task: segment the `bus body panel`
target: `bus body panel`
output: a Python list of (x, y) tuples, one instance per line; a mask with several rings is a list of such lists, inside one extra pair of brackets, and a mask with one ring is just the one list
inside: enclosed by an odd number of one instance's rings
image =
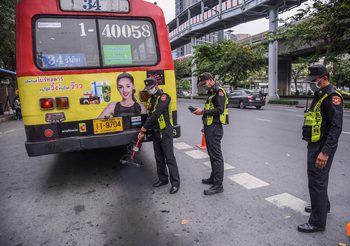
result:
[(17, 5), (16, 12), (16, 64), (17, 76), (46, 75), (69, 74), (78, 74), (100, 72), (127, 71), (131, 71), (148, 70), (144, 67), (118, 68), (102, 69), (104, 70), (98, 69), (88, 71), (82, 70), (42, 71), (35, 66), (33, 59), (21, 59), (24, 57), (28, 58), (30, 57), (34, 58), (33, 49), (33, 44), (32, 21), (35, 16), (65, 16), (108, 17), (128, 17), (132, 16), (132, 18), (152, 18), (157, 28), (157, 39), (158, 39), (160, 55), (160, 62), (151, 68), (154, 70), (174, 70), (174, 65), (171, 53), (169, 38), (167, 28), (162, 10), (157, 6), (151, 3), (140, 0), (136, 0), (130, 1), (130, 13), (126, 14), (108, 13), (84, 12), (65, 12), (60, 10), (57, 0), (23, 0)]
[[(16, 12), (16, 62), (19, 91), (23, 117), (27, 138), (25, 145), (29, 156), (35, 156), (48, 154), (109, 147), (128, 144), (136, 138), (140, 128), (146, 119), (146, 113), (141, 115), (142, 124), (138, 122), (134, 127), (135, 117), (139, 122), (139, 116), (116, 119), (123, 123), (120, 129), (116, 132), (96, 132), (96, 125), (106, 117), (101, 117), (101, 112), (109, 106), (113, 107), (115, 103), (121, 101), (121, 96), (117, 89), (116, 78), (122, 72), (129, 72), (134, 78), (136, 102), (142, 104), (138, 94), (144, 87), (143, 81), (153, 73), (161, 77), (163, 82), (160, 86), (172, 99), (171, 107), (173, 111), (174, 125), (174, 137), (180, 137), (180, 128), (177, 124), (177, 103), (174, 67), (165, 19), (162, 10), (154, 4), (140, 0), (130, 0), (130, 13), (68, 12), (60, 10), (58, 0), (22, 0), (17, 5)], [(102, 19), (137, 19), (149, 20), (153, 23), (158, 55), (158, 63), (151, 66), (134, 66), (94, 68), (64, 68), (51, 70), (39, 68), (35, 61), (35, 21), (39, 18), (79, 18)], [(59, 109), (55, 107), (49, 110), (40, 109), (40, 99), (54, 99), (67, 96), (69, 103), (69, 107)], [(60, 115), (60, 121), (50, 120), (52, 116)], [(105, 98), (104, 89), (108, 87), (109, 96)], [(146, 141), (152, 141), (151, 134), (147, 133)], [(94, 97), (91, 96), (91, 91), (96, 91)], [(147, 103), (143, 103), (145, 108)]]

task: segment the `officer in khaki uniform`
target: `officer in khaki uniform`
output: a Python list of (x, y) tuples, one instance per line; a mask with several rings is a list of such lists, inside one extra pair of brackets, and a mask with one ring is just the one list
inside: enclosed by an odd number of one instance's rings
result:
[(174, 155), (173, 142), (173, 123), (171, 106), (171, 100), (170, 96), (159, 89), (156, 79), (152, 78), (148, 78), (144, 81), (146, 86), (144, 90), (151, 96), (148, 103), (148, 117), (141, 129), (138, 138), (142, 139), (148, 130), (152, 130), (152, 134), (154, 151), (157, 167), (158, 181), (153, 184), (153, 187), (159, 187), (169, 183), (169, 179), (168, 170), (169, 170), (171, 186), (170, 193), (171, 194), (178, 192), (180, 185), (180, 179), (176, 160)]
[(228, 124), (228, 99), (225, 90), (214, 81), (212, 74), (205, 72), (199, 76), (199, 80), (208, 91), (208, 97), (205, 104), (204, 110), (198, 107), (193, 113), (197, 115), (203, 115), (204, 132), (206, 137), (206, 141), (207, 149), (210, 160), (212, 171), (209, 178), (205, 179), (202, 179), (202, 183), (213, 185), (208, 189), (203, 191), (205, 195), (210, 195), (223, 192), (224, 162), (221, 149), (221, 142), (223, 135), (223, 125)]
[(303, 138), (308, 142), (307, 149), (307, 164), (308, 184), (311, 202), (311, 206), (304, 207), (306, 212), (311, 212), (308, 222), (298, 226), (298, 231), (310, 233), (325, 230), (327, 217), (327, 213), (330, 209), (330, 205), (327, 192), (328, 186), (329, 174), (334, 155), (337, 149), (338, 141), (340, 135), (342, 131), (343, 115), (343, 98), (336, 90), (334, 86), (329, 81), (329, 74), (325, 66), (321, 65), (314, 65), (309, 67), (309, 77), (305, 80), (310, 81), (310, 87), (314, 92), (314, 98), (309, 109), (306, 110), (304, 115)]

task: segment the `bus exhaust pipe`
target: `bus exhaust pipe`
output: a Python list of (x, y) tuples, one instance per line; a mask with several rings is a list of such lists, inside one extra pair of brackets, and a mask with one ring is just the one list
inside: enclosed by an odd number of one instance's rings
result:
[(127, 154), (123, 155), (120, 160), (120, 163), (123, 165), (127, 165), (129, 164), (134, 165), (139, 168), (143, 166), (143, 162), (135, 158), (135, 154), (141, 150), (141, 141), (139, 138), (136, 142), (136, 144), (133, 143), (128, 146), (128, 150)]

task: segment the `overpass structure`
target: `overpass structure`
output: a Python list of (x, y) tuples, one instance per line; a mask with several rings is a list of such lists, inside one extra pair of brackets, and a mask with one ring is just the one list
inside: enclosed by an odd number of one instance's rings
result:
[[(265, 17), (269, 19), (269, 32), (273, 33), (276, 32), (278, 25), (278, 14), (288, 10), (299, 5), (307, 0), (201, 0), (180, 13), (175, 19), (168, 23), (168, 27), (170, 43), (173, 50), (191, 42), (192, 48), (196, 45), (196, 39), (209, 33), (216, 31), (225, 29), (247, 22)], [(269, 42), (269, 98), (273, 99), (278, 98), (277, 90), (278, 72), (278, 45), (277, 41)], [(196, 77), (192, 75), (192, 95), (196, 95)], [(195, 62), (192, 67), (192, 71), (196, 70)]]

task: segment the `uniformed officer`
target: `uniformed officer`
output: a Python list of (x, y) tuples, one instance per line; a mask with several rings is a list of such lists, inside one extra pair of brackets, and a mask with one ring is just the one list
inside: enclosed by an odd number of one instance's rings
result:
[(198, 107), (193, 113), (197, 115), (203, 115), (204, 132), (206, 137), (206, 141), (207, 149), (210, 159), (212, 171), (209, 178), (205, 179), (202, 179), (202, 183), (213, 185), (208, 189), (203, 191), (205, 195), (210, 195), (223, 192), (223, 185), (224, 163), (221, 148), (221, 142), (223, 135), (223, 125), (228, 124), (228, 99), (225, 90), (216, 83), (212, 74), (205, 72), (199, 76), (199, 80), (208, 91), (208, 97), (205, 104), (204, 110)]
[(176, 160), (174, 155), (173, 144), (173, 123), (171, 107), (171, 100), (170, 96), (159, 89), (156, 79), (152, 78), (147, 78), (145, 81), (145, 89), (151, 96), (148, 105), (148, 117), (141, 129), (138, 137), (142, 139), (148, 130), (152, 130), (153, 145), (157, 168), (158, 180), (157, 182), (153, 184), (153, 187), (159, 187), (168, 184), (169, 180), (168, 170), (169, 170), (171, 186), (170, 193), (171, 194), (178, 192), (180, 185), (180, 179)]
[(298, 231), (303, 232), (311, 232), (324, 231), (326, 226), (327, 213), (330, 209), (330, 205), (327, 192), (330, 168), (332, 164), (333, 158), (337, 148), (339, 137), (342, 131), (343, 115), (343, 98), (336, 90), (334, 86), (329, 81), (329, 74), (325, 66), (321, 65), (314, 65), (309, 67), (309, 77), (305, 80), (310, 81), (310, 87), (314, 92), (314, 98), (309, 109), (306, 110), (304, 115), (303, 138), (308, 142), (307, 163), (308, 184), (311, 203), (311, 207), (305, 207), (305, 211), (311, 212), (308, 223), (303, 224), (298, 226)]

